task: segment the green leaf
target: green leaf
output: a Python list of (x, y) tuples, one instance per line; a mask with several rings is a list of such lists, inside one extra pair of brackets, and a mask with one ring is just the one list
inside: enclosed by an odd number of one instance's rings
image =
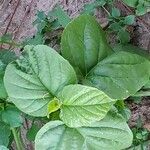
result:
[(9, 137), (11, 133), (9, 126), (3, 122), (0, 122), (0, 145), (8, 146), (9, 142)]
[(35, 137), (40, 128), (35, 124), (32, 124), (32, 127), (27, 131), (27, 135), (26, 135), (28, 140), (33, 141), (35, 140)]
[(7, 64), (8, 66), (8, 64), (18, 58), (17, 57), (15, 54), (15, 52), (5, 49), (1, 50), (0, 51), (0, 59), (5, 66), (5, 68)]
[(62, 101), (60, 117), (67, 126), (72, 127), (78, 127), (88, 125), (92, 122), (98, 121), (104, 118), (107, 113), (111, 108), (111, 106), (117, 101), (108, 97), (106, 94), (99, 90), (95, 88), (77, 84), (75, 85), (69, 85), (63, 88), (63, 90), (58, 94), (58, 98)]
[(96, 6), (96, 3), (94, 2), (90, 3), (88, 3), (84, 5), (84, 8), (82, 13), (87, 14), (93, 14)]
[(7, 98), (7, 94), (6, 89), (5, 89), (3, 80), (5, 69), (8, 63), (9, 63), (17, 58), (14, 52), (13, 51), (2, 49), (4, 50), (0, 50), (0, 98), (2, 99), (6, 99)]
[(42, 21), (46, 19), (46, 15), (45, 15), (44, 11), (39, 11), (38, 10), (37, 15), (38, 20)]
[(124, 44), (128, 43), (130, 40), (130, 36), (129, 32), (128, 32), (125, 30), (121, 29), (120, 31), (119, 29), (118, 36), (118, 37), (121, 43)]
[(133, 95), (147, 83), (149, 79), (150, 73), (150, 62), (145, 58), (139, 55), (130, 53), (128, 52), (121, 51), (116, 53), (115, 53), (103, 60), (104, 61), (99, 62), (95, 68), (93, 68), (87, 77), (87, 79), (83, 82), (89, 85), (96, 87), (101, 90), (103, 91), (112, 98), (120, 99), (124, 99), (130, 96), (131, 95)]
[(12, 40), (12, 35), (10, 34), (6, 34), (0, 37), (0, 43), (6, 43)]
[(136, 7), (138, 3), (138, 0), (123, 0), (124, 3), (131, 7)]
[(54, 50), (51, 48), (47, 46), (43, 45), (39, 45), (35, 46), (26, 46), (24, 51), (22, 55), (18, 60), (14, 62), (9, 64), (6, 69), (4, 80), (6, 89), (8, 93), (10, 99), (19, 109), (28, 114), (35, 116), (46, 116), (47, 114), (47, 105), (55, 96), (57, 92), (67, 85), (76, 83), (76, 75), (71, 65)]
[(150, 80), (144, 85), (144, 89), (150, 89)]
[(114, 7), (113, 9), (112, 7), (112, 12), (111, 13), (112, 17), (116, 18), (120, 17), (120, 10), (119, 9)]
[(14, 127), (18, 127), (22, 125), (23, 121), (23, 120), (21, 116), (21, 112), (17, 109), (15, 108), (17, 107), (10, 106), (6, 108), (2, 111), (2, 118), (3, 122), (4, 122), (9, 125), (14, 128)]
[(108, 45), (106, 40), (105, 35), (102, 29), (99, 25), (97, 21), (92, 16), (88, 15), (81, 15), (68, 24), (64, 31), (62, 35), (61, 44), (61, 50), (62, 56), (70, 62), (75, 69), (78, 74), (78, 75), (82, 75), (85, 76), (90, 70), (93, 66), (94, 66), (101, 60), (108, 56), (112, 51), (110, 47)]
[(130, 52), (131, 53), (140, 55), (148, 59), (149, 60), (150, 60), (150, 56), (148, 52), (146, 51), (148, 50), (143, 49), (133, 45), (129, 44), (124, 44), (126, 45), (120, 44), (116, 44), (114, 48), (112, 49), (116, 52), (123, 51)]
[(135, 20), (135, 16), (133, 15), (129, 15), (125, 17), (124, 20), (124, 24), (128, 25), (132, 25), (133, 24)]
[(84, 5), (84, 9), (83, 9), (82, 13), (87, 14), (93, 14), (95, 10), (96, 7), (103, 6), (106, 4), (106, 0), (96, 0), (96, 1), (89, 3), (88, 3)]
[(45, 22), (47, 21), (41, 21), (41, 22), (37, 24), (37, 28), (38, 32), (39, 33), (43, 34), (41, 33), (42, 31), (45, 27), (47, 23)]
[(146, 14), (147, 10), (146, 8), (143, 4), (139, 4), (137, 7), (136, 11), (136, 15), (140, 16)]
[(0, 150), (10, 150), (8, 148), (2, 145), (0, 145)]
[(112, 23), (109, 27), (112, 31), (119, 31), (121, 28), (122, 30), (122, 28), (118, 22), (114, 22), (116, 23)]
[(56, 9), (55, 7), (53, 11), (49, 13), (49, 16), (52, 16), (57, 18), (60, 25), (62, 25), (64, 28), (71, 20), (68, 15), (64, 12), (60, 6), (57, 6)]
[(56, 111), (60, 108), (61, 104), (59, 100), (55, 97), (54, 99), (50, 101), (48, 105), (47, 115), (49, 118), (49, 114), (51, 114), (51, 113)]
[(128, 126), (124, 120), (121, 116), (113, 113), (109, 113), (104, 119), (98, 122), (95, 122), (89, 126), (78, 128), (70, 128), (66, 126), (63, 122), (59, 121), (54, 121), (50, 122), (43, 126), (37, 134), (36, 136), (35, 143), (35, 150), (46, 150), (48, 149), (53, 150), (57, 149), (66, 150), (113, 150), (119, 150), (124, 149), (130, 146), (132, 142), (133, 135)]
[(4, 72), (0, 72), (0, 99), (6, 99), (7, 98), (7, 94), (4, 84), (3, 80), (4, 74)]
[(35, 46), (39, 44), (44, 44), (44, 39), (42, 34), (41, 33), (37, 33), (34, 37), (25, 39), (25, 42), (24, 40), (22, 44), (25, 46), (28, 45), (35, 45)]

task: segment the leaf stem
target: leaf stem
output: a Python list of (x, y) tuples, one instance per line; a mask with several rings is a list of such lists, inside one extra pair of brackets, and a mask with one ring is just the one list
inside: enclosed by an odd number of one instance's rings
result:
[(110, 12), (103, 6), (102, 7), (108, 15), (109, 16), (111, 16)]
[(149, 96), (150, 96), (150, 91), (140, 91), (138, 92), (133, 96), (136, 97)]
[(16, 144), (17, 150), (24, 150), (22, 142), (18, 132), (17, 132), (16, 128), (11, 128), (14, 138)]

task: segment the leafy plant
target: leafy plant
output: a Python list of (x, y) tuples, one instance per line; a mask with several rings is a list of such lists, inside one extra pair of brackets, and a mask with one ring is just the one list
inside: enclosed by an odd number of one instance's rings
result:
[[(116, 35), (117, 40), (118, 39), (120, 43), (125, 44), (129, 43), (130, 41), (130, 35), (127, 29), (128, 26), (133, 24), (135, 20), (135, 15), (131, 14), (132, 15), (122, 16), (121, 15), (121, 11), (117, 8), (115, 7), (114, 2), (116, 1), (110, 0), (106, 0), (102, 1), (96, 0), (95, 1), (89, 4), (86, 4), (82, 13), (89, 14), (93, 14), (95, 9), (96, 8), (100, 8), (106, 12), (108, 16), (109, 25), (108, 30), (107, 28), (108, 33), (112, 33), (111, 32)], [(108, 9), (107, 11), (106, 7), (107, 5)]]
[[(115, 111), (114, 106), (117, 100), (124, 99), (134, 94), (148, 82), (150, 77), (149, 60), (142, 56), (133, 53), (122, 51), (118, 52), (114, 52), (107, 42), (104, 32), (95, 19), (89, 15), (82, 15), (69, 23), (64, 30), (61, 39), (61, 52), (62, 56), (53, 49), (44, 45), (31, 45), (25, 46), (24, 50), (20, 58), (8, 65), (5, 72), (4, 83), (10, 100), (22, 111), (27, 114), (37, 117), (43, 117), (48, 116), (50, 121), (39, 130), (35, 138), (35, 150), (58, 149), (81, 150), (79, 149), (94, 150), (104, 149), (111, 150), (120, 150), (129, 147), (132, 143), (133, 135), (127, 124), (125, 119), (119, 113)], [(55, 117), (49, 117), (53, 113)]]
[(135, 8), (136, 10), (135, 9), (136, 15), (140, 16), (145, 14), (150, 11), (150, 0), (123, 0), (124, 3), (131, 7)]
[[(8, 99), (8, 97), (7, 93), (5, 89), (3, 80), (5, 69), (7, 65), (7, 64), (11, 62), (17, 58), (14, 52), (13, 51), (5, 50), (1, 50), (0, 53), (0, 63), (1, 61), (0, 68), (0, 146), (1, 144), (0, 149), (4, 149), (5, 150), (8, 145), (11, 141), (11, 133), (13, 134), (15, 139), (18, 138), (19, 138), (18, 131), (17, 131), (20, 126), (22, 125), (23, 121), (21, 116), (21, 112), (12, 104), (11, 103)], [(21, 146), (21, 142), (17, 140), (19, 142), (15, 143), (17, 144), (17, 148), (18, 148), (20, 144)]]
[(46, 44), (50, 44), (46, 42), (49, 40), (47, 36), (46, 38), (46, 34), (53, 32), (61, 28), (64, 28), (71, 20), (68, 15), (64, 12), (60, 6), (56, 6), (54, 9), (47, 14), (44, 13), (46, 12), (41, 11), (37, 11), (37, 17), (33, 23), (34, 27), (35, 25), (37, 29), (37, 31), (36, 35), (31, 38), (27, 38), (24, 42), (23, 40), (23, 45), (29, 45)]
[(148, 130), (143, 128), (142, 126), (143, 126), (141, 118), (140, 117), (137, 121), (137, 125), (132, 129), (133, 135), (133, 143), (132, 145), (133, 149), (136, 149), (134, 150), (139, 149), (144, 150), (148, 148), (146, 148), (148, 145), (149, 144), (145, 141), (148, 141), (150, 134)]

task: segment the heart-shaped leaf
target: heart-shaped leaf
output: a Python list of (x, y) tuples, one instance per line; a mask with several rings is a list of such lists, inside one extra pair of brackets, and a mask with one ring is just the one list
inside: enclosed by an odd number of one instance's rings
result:
[(101, 121), (95, 122), (89, 126), (78, 128), (70, 128), (66, 126), (63, 122), (59, 121), (54, 121), (50, 122), (43, 126), (37, 134), (36, 136), (35, 143), (35, 150), (48, 150), (46, 149), (55, 150), (57, 149), (62, 150), (113, 150), (119, 150), (124, 149), (128, 147), (132, 144), (132, 140), (133, 136), (132, 133), (124, 119), (121, 116), (111, 112), (102, 120)]
[(112, 53), (112, 51), (108, 44), (103, 31), (98, 22), (92, 16), (88, 15), (81, 15), (68, 24), (64, 31), (62, 35), (61, 44), (61, 50), (62, 56), (70, 62), (75, 69), (78, 74), (78, 75), (82, 75), (84, 76), (89, 72), (92, 67), (96, 65), (99, 61), (103, 59), (111, 53)]
[(71, 65), (54, 50), (51, 48), (47, 46), (42, 45), (38, 45), (36, 46), (26, 46), (23, 55), (16, 61), (12, 63), (7, 66), (4, 79), (5, 85), (7, 91), (11, 101), (21, 110), (26, 113), (35, 116), (46, 116), (47, 114), (47, 105), (52, 98), (54, 98), (54, 95), (66, 85), (76, 83), (76, 75)]
[(99, 121), (100, 120), (104, 118), (108, 111), (109, 111), (116, 100), (110, 98), (103, 92), (95, 88), (77, 84), (75, 85), (69, 85), (63, 88), (63, 89), (58, 95), (59, 101), (60, 99), (62, 104), (61, 106), (61, 110), (60, 117), (67, 126), (72, 127), (79, 127), (91, 124), (91, 122)]
[(96, 87), (100, 89), (110, 96), (111, 98), (124, 99), (131, 95), (133, 95), (147, 83), (149, 79), (150, 75), (150, 62), (145, 58), (139, 55), (127, 52), (121, 51), (122, 52), (115, 53), (105, 59), (97, 64), (93, 70), (88, 74), (87, 78), (83, 82), (89, 85)]

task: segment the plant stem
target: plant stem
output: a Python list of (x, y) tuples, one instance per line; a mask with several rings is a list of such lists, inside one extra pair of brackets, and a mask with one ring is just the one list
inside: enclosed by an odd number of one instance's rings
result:
[(109, 16), (111, 16), (110, 12), (103, 6), (102, 7), (108, 15)]
[(16, 144), (17, 150), (23, 150), (24, 149), (22, 144), (21, 139), (18, 132), (17, 132), (15, 128), (13, 128), (11, 129), (13, 134), (14, 138)]

